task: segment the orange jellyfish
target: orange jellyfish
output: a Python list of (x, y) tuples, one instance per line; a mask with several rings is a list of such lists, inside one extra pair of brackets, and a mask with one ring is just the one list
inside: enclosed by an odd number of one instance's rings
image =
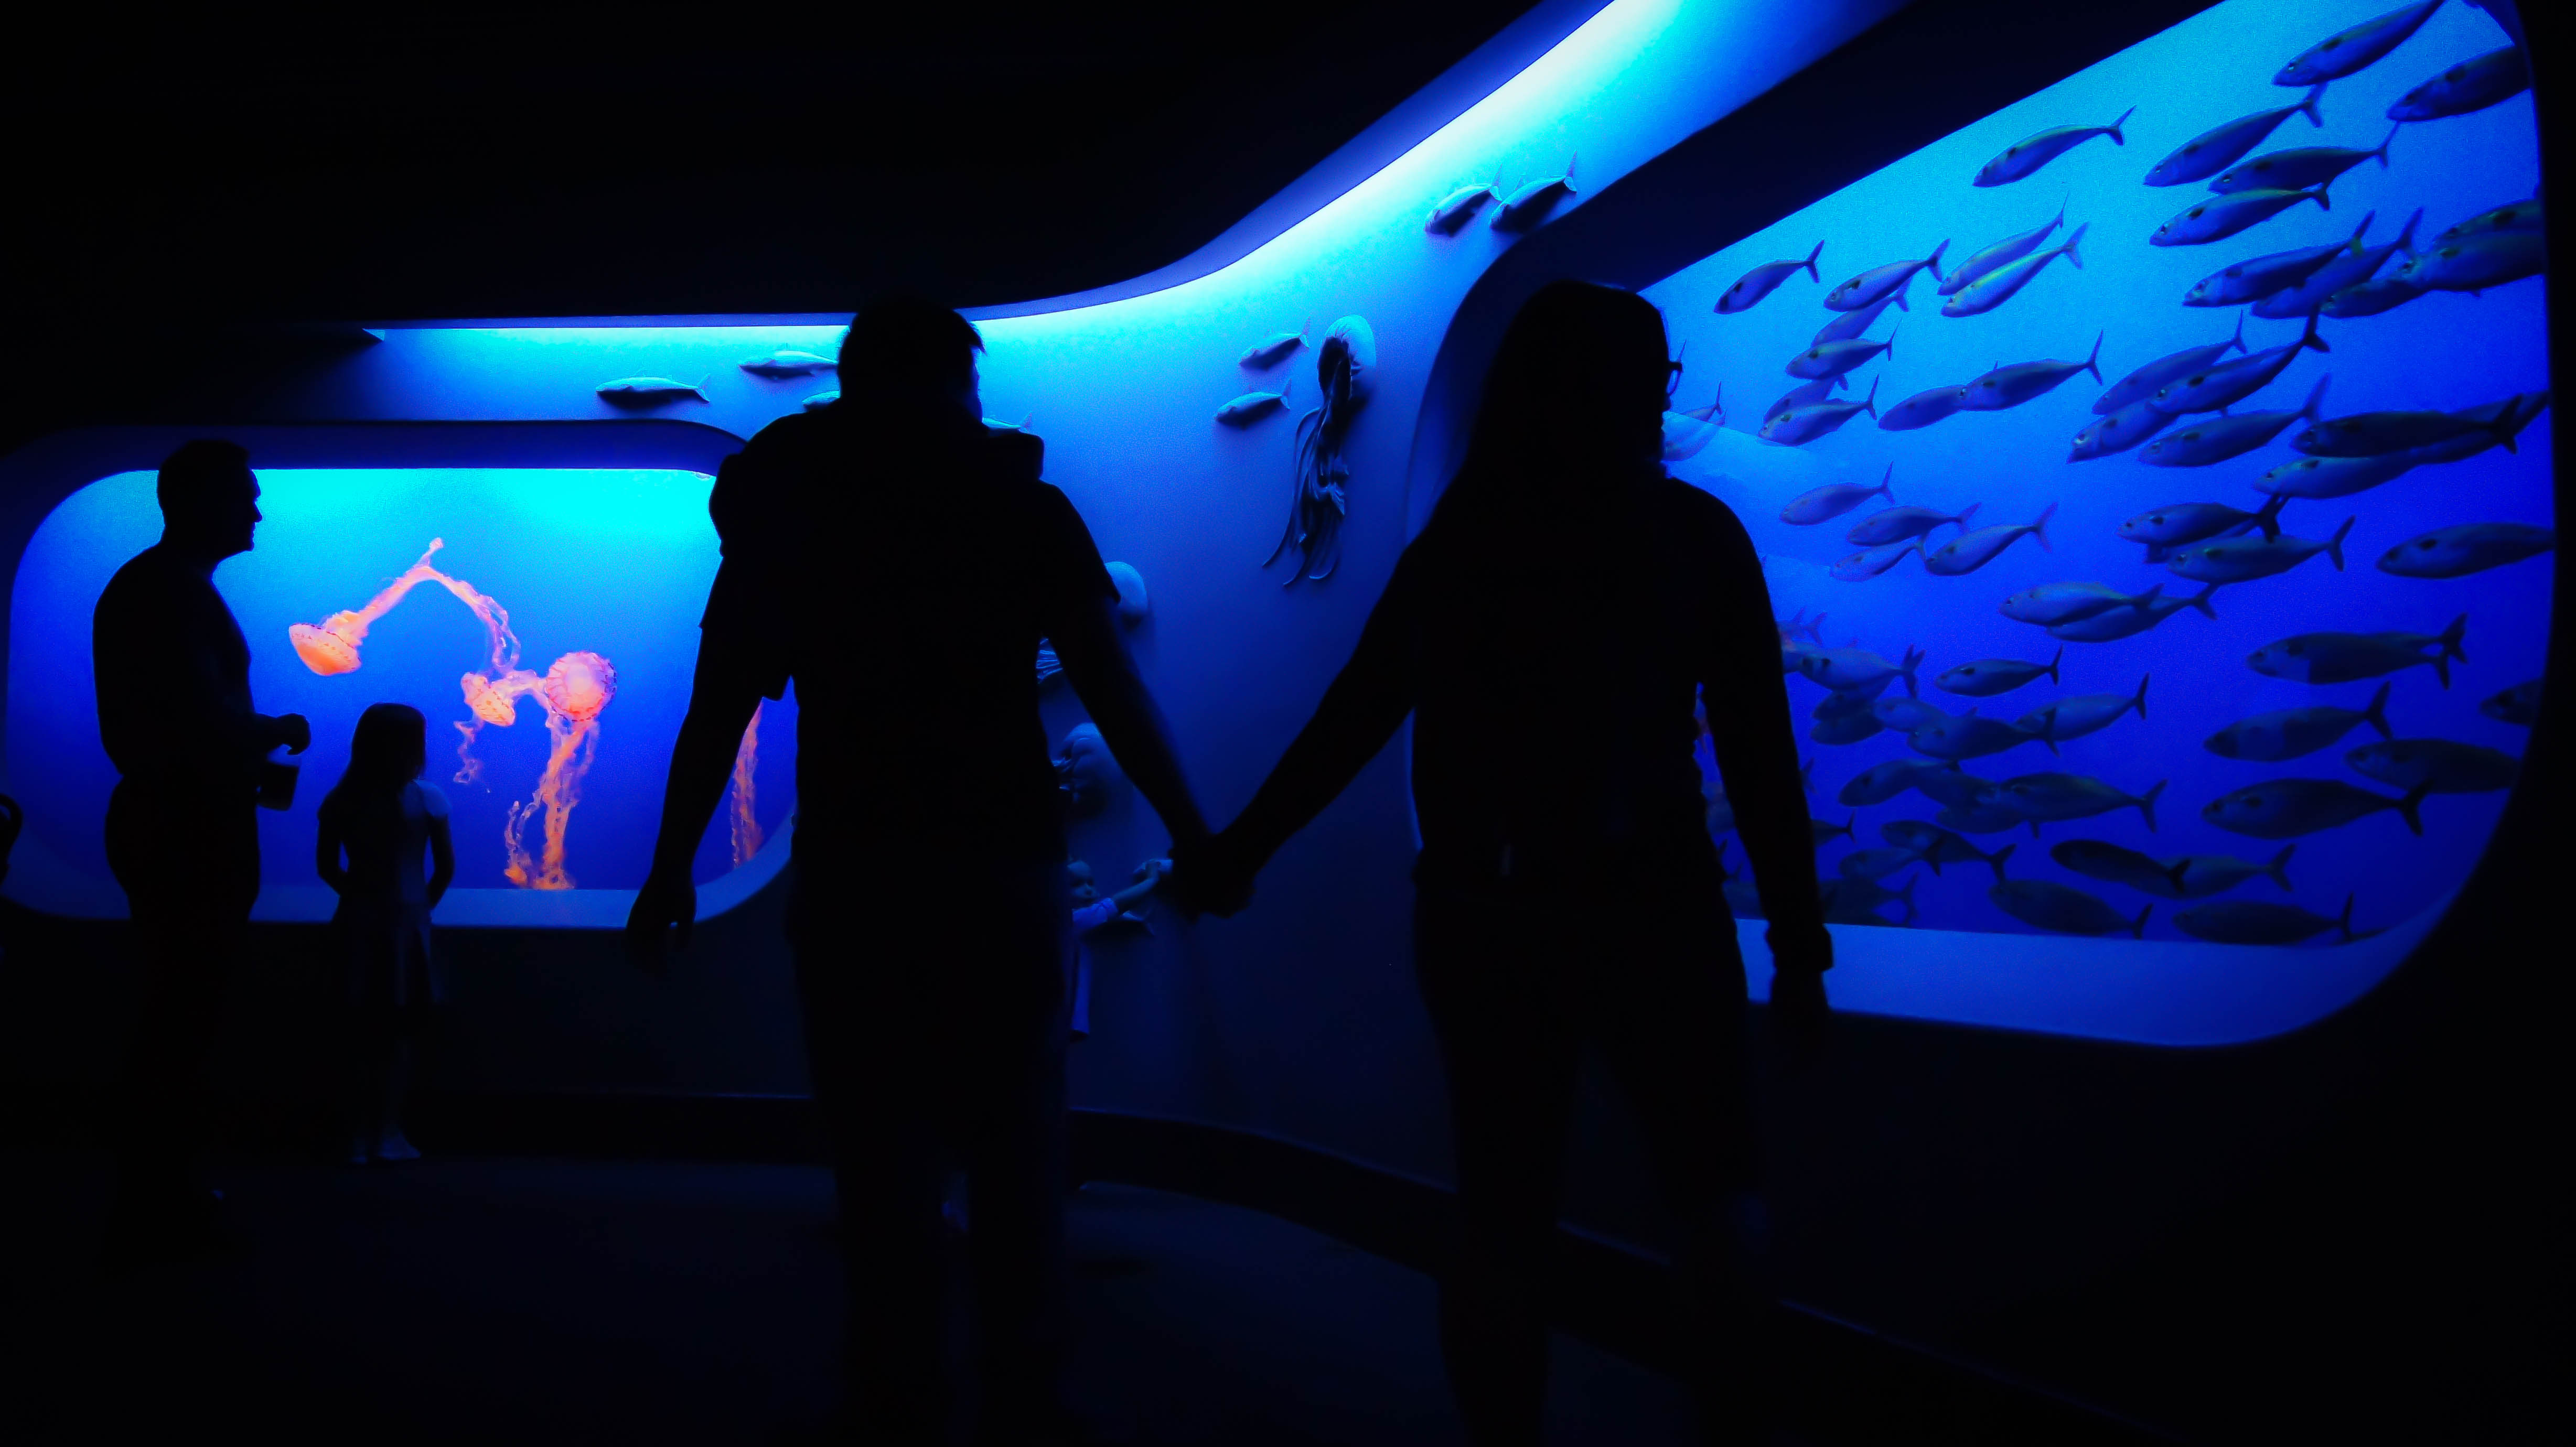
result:
[[(443, 545), (443, 539), (433, 538), (423, 556), (359, 610), (335, 612), (319, 625), (299, 623), (288, 626), (290, 642), (301, 660), (316, 674), (330, 676), (354, 671), (360, 667), (360, 649), (371, 625), (423, 582), (437, 582), (468, 605), (492, 632), (497, 665), (503, 639), (508, 637), (507, 615), (492, 600), (437, 569), (430, 560)], [(510, 664), (516, 661), (516, 638), (509, 638)]]
[(759, 726), (764, 705), (756, 705), (739, 745), (731, 780), (732, 797), (731, 838), (734, 863), (738, 867), (746, 863), (758, 852), (764, 840), (756, 815), (756, 776)]
[[(556, 659), (533, 693), (545, 710), (551, 746), (548, 761), (532, 800), (512, 803), (505, 824), (506, 877), (521, 887), (543, 890), (572, 889), (576, 884), (564, 868), (565, 836), (571, 812), (579, 803), (581, 782), (597, 750), (598, 717), (616, 695), (616, 673), (609, 660), (593, 651), (574, 651)], [(524, 830), (543, 814), (541, 851), (532, 856), (524, 842)]]

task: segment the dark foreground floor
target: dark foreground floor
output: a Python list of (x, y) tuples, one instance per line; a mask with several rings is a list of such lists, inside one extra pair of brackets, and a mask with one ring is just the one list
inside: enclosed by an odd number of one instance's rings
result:
[[(463, 1158), (368, 1170), (270, 1165), (225, 1173), (231, 1218), (250, 1243), (247, 1257), (103, 1282), (93, 1266), (101, 1178), (71, 1160), (11, 1160), (17, 1192), (0, 1352), (11, 1443), (232, 1439), (479, 1442), (760, 1443), (819, 1420), (828, 1407), (839, 1318), (828, 1174), (816, 1167)], [(1131, 1428), (1140, 1444), (1441, 1444), (1461, 1441), (1433, 1345), (1434, 1293), (1430, 1279), (1272, 1217), (1164, 1193), (1097, 1183), (1075, 1198), (1071, 1230), (1080, 1377), (1087, 1405)], [(1687, 1440), (1686, 1399), (1673, 1383), (1576, 1341), (1557, 1341), (1550, 1441), (1655, 1447)]]

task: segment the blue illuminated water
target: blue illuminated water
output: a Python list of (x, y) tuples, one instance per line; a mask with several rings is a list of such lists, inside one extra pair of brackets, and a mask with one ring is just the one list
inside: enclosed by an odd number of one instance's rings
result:
[[(2479, 701), (2541, 672), (2552, 554), (2445, 581), (2392, 576), (2375, 566), (2384, 550), (2432, 529), (2474, 522), (2552, 523), (2549, 418), (2520, 433), (2518, 454), (2494, 450), (2341, 499), (2289, 502), (2281, 521), (2291, 535), (2323, 539), (2352, 517), (2342, 572), (2321, 555), (2284, 574), (2220, 588), (2214, 622), (2189, 611), (2116, 643), (2067, 643), (2062, 688), (2044, 679), (1994, 699), (1961, 698), (1930, 686), (1943, 668), (1986, 656), (2046, 662), (2059, 641), (1995, 611), (2007, 593), (2057, 580), (2199, 592), (2114, 533), (2121, 521), (2170, 502), (2215, 501), (2253, 510), (2258, 475), (2297, 456), (2288, 430), (2265, 448), (2207, 468), (2157, 468), (2127, 454), (2070, 464), (2069, 443), (2104, 386), (2157, 356), (2228, 337), (2237, 309), (2181, 306), (2193, 282), (2238, 260), (2342, 239), (2374, 211), (2368, 242), (2387, 242), (2420, 206), (2422, 238), (2485, 209), (2533, 195), (2540, 181), (2534, 115), (2528, 94), (2474, 114), (2403, 127), (2386, 170), (2366, 161), (2332, 185), (2330, 213), (2304, 204), (2223, 242), (2150, 247), (2155, 228), (2208, 194), (2205, 183), (2149, 188), (2139, 178), (2172, 149), (2224, 121), (2300, 98), (2269, 80), (2275, 67), (2327, 35), (2388, 8), (2385, 0), (2246, 0), (2218, 7), (1931, 145), (1649, 288), (1688, 359), (1680, 403), (1699, 406), (1722, 381), (1729, 428), (1676, 472), (1729, 501), (1754, 533), (1780, 615), (1824, 612), (1827, 645), (1927, 651), (1921, 697), (1948, 712), (2014, 719), (2061, 696), (2132, 692), (2150, 675), (2146, 712), (2049, 751), (2035, 742), (1966, 765), (1993, 780), (2056, 769), (2096, 777), (2132, 796), (2167, 780), (2152, 833), (2137, 810), (1970, 837), (1987, 850), (2018, 842), (2010, 873), (2082, 888), (2131, 918), (2148, 896), (2068, 871), (2047, 854), (2060, 840), (2103, 839), (2159, 857), (2218, 853), (2261, 862), (2287, 842), (2225, 832), (2200, 815), (2218, 795), (2278, 777), (2329, 778), (2395, 796), (2346, 764), (2345, 752), (2377, 738), (2365, 725), (2328, 749), (2278, 764), (2215, 756), (2202, 740), (2246, 715), (2318, 704), (2362, 708), (2382, 679), (2313, 686), (2254, 673), (2246, 655), (2288, 635), (2322, 631), (2434, 633), (2466, 613), (2465, 655), (2446, 691), (2429, 667), (2395, 672), (2388, 716), (2399, 737), (2460, 740), (2520, 754), (2528, 731), (2480, 714)], [(1835, 314), (1820, 305), (1827, 289), (1882, 262), (1923, 257), (1946, 238), (1945, 269), (1996, 240), (2044, 224), (2064, 203), (2068, 228), (2087, 223), (2080, 271), (2061, 260), (1992, 313), (1947, 319), (1927, 274), (1868, 331), (1895, 348), (1852, 375), (1855, 399), (1877, 381), (1881, 406), (2008, 362), (2083, 358), (2101, 334), (2103, 384), (2084, 376), (2010, 411), (1959, 414), (1917, 431), (1882, 431), (1867, 416), (1798, 449), (1757, 441), (1765, 406), (1798, 382), (1782, 369)], [(2307, 353), (2237, 410), (2293, 408), (2328, 374), (2325, 414), (2472, 407), (2548, 387), (2542, 279), (2528, 279), (2478, 295), (2435, 293), (2376, 317), (2321, 323), (2332, 354)], [(2460, 885), (2484, 848), (2503, 793), (2432, 795), (2417, 838), (2392, 810), (2296, 838), (2289, 895), (2258, 877), (2231, 897), (2297, 904), (2331, 919), (2353, 895), (2356, 930), (2395, 925)], [(2049, 552), (2026, 538), (1973, 574), (1932, 577), (1916, 557), (1867, 582), (1839, 582), (1826, 569), (1858, 549), (1843, 536), (1885, 499), (1813, 527), (1782, 522), (1785, 502), (1832, 481), (1874, 484), (1892, 464), (1894, 501), (1953, 511), (1979, 503), (1975, 525), (2029, 522), (2054, 503)], [(2451, 4), (2385, 59), (2327, 87), (2321, 130), (2293, 115), (2252, 153), (2307, 146), (2376, 147), (2388, 133), (2387, 105), (2447, 66), (2505, 43), (2491, 17)], [(1853, 810), (1833, 797), (1862, 768), (1913, 754), (1904, 735), (1883, 733), (1851, 745), (1812, 744), (1819, 818), (1858, 826), (1819, 855), (1827, 878), (1847, 852), (1884, 846), (1881, 825), (1934, 814), (1920, 793)], [(1919, 926), (2026, 931), (1987, 897), (1991, 871), (1974, 864), (1901, 870), (1882, 883), (1913, 888)], [(2134, 105), (2122, 145), (2091, 139), (2017, 184), (1976, 189), (1969, 179), (2003, 149), (2048, 126), (2106, 124)], [(1749, 312), (1716, 316), (1715, 299), (1756, 264), (1803, 256), (1822, 238), (1821, 284), (1798, 275)], [(2251, 320), (2246, 341), (2256, 350), (2295, 340), (2299, 322)], [(1791, 679), (1801, 732), (1824, 688)], [(2175, 937), (2171, 901), (2158, 901), (2147, 936)]]

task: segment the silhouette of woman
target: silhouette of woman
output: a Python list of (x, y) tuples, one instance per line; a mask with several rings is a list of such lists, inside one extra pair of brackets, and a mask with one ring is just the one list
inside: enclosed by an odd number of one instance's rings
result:
[(1545, 1278), (1581, 1048), (1598, 1048), (1649, 1142), (1661, 1186), (1678, 1219), (1694, 1382), (1712, 1440), (1762, 1432), (1761, 1213), (1742, 1048), (1746, 985), (1692, 756), (1701, 700), (1738, 826), (1757, 873), (1775, 961), (1772, 1020), (1810, 1041), (1825, 1015), (1820, 973), (1830, 965), (1775, 626), (1755, 549), (1725, 504), (1662, 473), (1660, 424), (1673, 372), (1660, 313), (1627, 291), (1562, 280), (1537, 292), (1508, 327), (1491, 367), (1465, 462), (1376, 604), (1353, 656), (1243, 815), (1196, 858), (1177, 850), (1174, 888), (1190, 907), (1239, 905), (1260, 865), (1337, 794), (1412, 713), (1413, 789), (1423, 847), (1415, 870), (1417, 978), (1436, 1031), (1452, 1103), (1461, 1240), (1441, 1296), (1443, 1354), (1471, 1441), (1537, 1444), (1546, 1374)]

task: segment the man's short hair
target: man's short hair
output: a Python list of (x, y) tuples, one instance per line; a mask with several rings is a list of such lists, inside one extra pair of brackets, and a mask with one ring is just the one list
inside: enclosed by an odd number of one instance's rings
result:
[(235, 443), (219, 439), (196, 439), (183, 444), (162, 461), (155, 493), (164, 516), (204, 512), (210, 504), (222, 501), (251, 475), (246, 449)]
[(984, 347), (977, 329), (957, 312), (915, 295), (896, 295), (868, 303), (855, 314), (840, 350), (840, 372), (844, 390), (924, 390), (950, 394), (971, 384), (974, 373), (974, 355)]

